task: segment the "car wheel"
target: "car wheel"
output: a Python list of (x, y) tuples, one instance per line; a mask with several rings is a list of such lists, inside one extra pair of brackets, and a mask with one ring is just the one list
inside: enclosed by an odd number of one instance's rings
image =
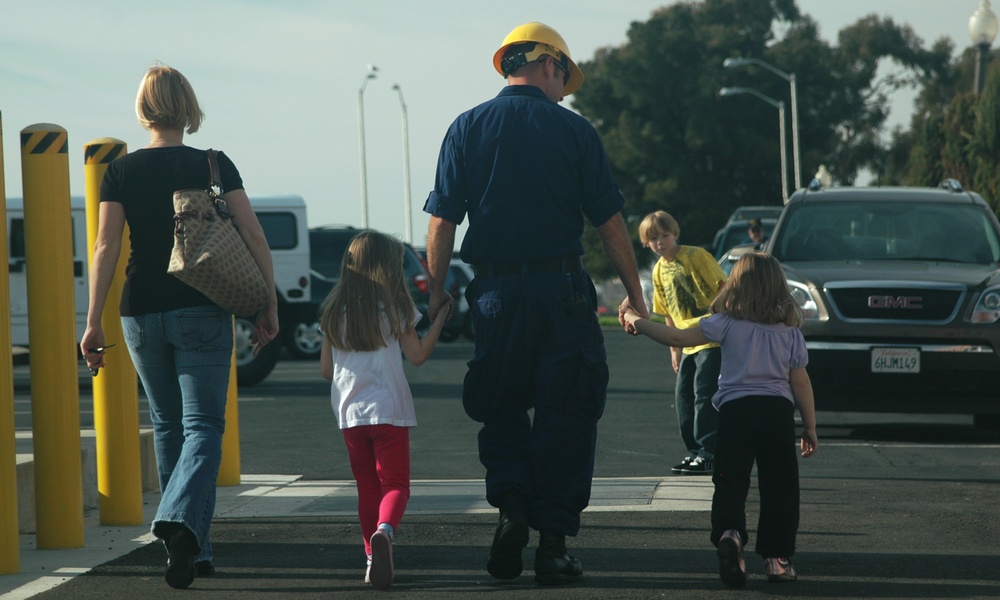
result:
[(320, 330), (320, 325), (318, 321), (310, 323), (301, 322), (297, 324), (289, 331), (287, 348), (292, 355), (300, 359), (314, 359), (320, 356), (323, 340), (323, 336)]
[(235, 348), (237, 368), (237, 386), (252, 386), (264, 380), (275, 367), (280, 353), (280, 344), (274, 341), (267, 345), (254, 357), (251, 341), (254, 329), (254, 324), (246, 319), (238, 317), (235, 320)]

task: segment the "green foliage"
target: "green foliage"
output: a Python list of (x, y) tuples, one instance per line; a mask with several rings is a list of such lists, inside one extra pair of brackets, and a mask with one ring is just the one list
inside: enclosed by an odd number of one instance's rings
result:
[[(645, 214), (660, 209), (670, 212), (682, 226), (681, 243), (692, 245), (709, 244), (729, 213), (739, 205), (781, 204), (778, 115), (775, 107), (750, 94), (720, 98), (719, 89), (728, 86), (748, 87), (784, 104), (790, 120), (790, 82), (759, 66), (723, 68), (723, 60), (732, 57), (757, 58), (796, 76), (803, 186), (822, 163), (829, 168), (842, 185), (852, 183), (860, 169), (872, 169), (880, 179), (907, 177), (906, 156), (919, 152), (917, 136), (893, 135), (893, 152), (883, 135), (891, 91), (917, 80), (935, 82), (939, 87), (922, 98), (927, 106), (939, 106), (950, 81), (950, 44), (941, 41), (926, 51), (910, 27), (871, 15), (840, 31), (837, 47), (820, 40), (815, 21), (800, 13), (794, 0), (751, 2), (743, 0), (704, 0), (669, 4), (652, 14), (648, 21), (631, 23), (625, 45), (599, 50), (592, 61), (581, 64), (588, 79), (573, 97), (573, 107), (590, 120), (600, 133), (627, 201), (624, 214), (635, 240), (636, 226)], [(596, 277), (612, 275), (595, 232), (590, 228), (585, 236), (587, 266)], [(879, 61), (891, 57), (903, 67), (898, 75), (877, 80)], [(793, 178), (791, 125), (788, 121), (788, 175)]]

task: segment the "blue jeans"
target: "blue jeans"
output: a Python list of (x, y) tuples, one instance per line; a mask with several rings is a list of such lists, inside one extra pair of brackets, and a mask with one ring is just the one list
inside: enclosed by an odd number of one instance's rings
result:
[(694, 354), (683, 354), (677, 377), (675, 392), (675, 403), (681, 438), (691, 457), (714, 459), (718, 424), (718, 412), (712, 404), (712, 399), (718, 388), (718, 381), (721, 365), (721, 350), (718, 346), (704, 349)]
[(216, 499), (215, 485), (221, 460), (221, 443), (225, 425), (225, 411), (233, 345), (232, 317), (215, 306), (202, 306), (121, 318), (124, 335), (132, 359), (149, 401), (161, 495), (161, 500), (152, 525), (152, 533), (167, 542), (180, 525), (186, 526), (195, 536), (200, 549), (196, 561), (212, 560), (212, 552), (209, 535)]

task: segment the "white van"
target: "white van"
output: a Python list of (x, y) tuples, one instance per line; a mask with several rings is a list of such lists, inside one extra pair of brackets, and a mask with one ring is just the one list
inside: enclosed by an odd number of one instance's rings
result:
[[(28, 348), (28, 307), (26, 273), (23, 198), (8, 198), (6, 203), (7, 221), (11, 330), (12, 343), (14, 347)], [(70, 201), (72, 220), (73, 244), (73, 267), (77, 330), (77, 340), (81, 338), (85, 327), (88, 299), (88, 279), (87, 227), (85, 212), (85, 201), (83, 197), (73, 196)]]
[[(281, 339), (271, 344), (254, 358), (249, 343), (254, 324), (246, 319), (236, 319), (237, 378), (240, 385), (253, 385), (263, 380), (274, 369), (283, 343), (292, 348), (296, 342), (294, 336), (301, 323), (315, 321), (315, 307), (311, 301), (309, 237), (305, 202), (299, 195), (251, 197), (251, 203), (265, 232), (272, 251), (282, 333)], [(12, 345), (24, 349), (29, 347), (23, 199), (9, 197), (6, 202), (7, 214)], [(77, 339), (81, 339), (85, 326), (88, 303), (88, 261), (85, 198), (73, 196), (70, 203), (72, 213), (74, 282), (77, 329)]]

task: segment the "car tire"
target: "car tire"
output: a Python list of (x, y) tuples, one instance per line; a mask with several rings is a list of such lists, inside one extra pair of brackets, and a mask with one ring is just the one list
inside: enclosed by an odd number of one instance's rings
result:
[(241, 387), (255, 385), (265, 379), (275, 367), (281, 350), (281, 344), (274, 340), (268, 344), (254, 357), (251, 341), (254, 329), (254, 322), (238, 316), (235, 320), (235, 346), (237, 369), (237, 385)]
[(296, 358), (310, 360), (320, 357), (323, 339), (318, 320), (310, 323), (300, 322), (291, 327), (287, 333), (287, 339), (286, 346), (290, 354)]

